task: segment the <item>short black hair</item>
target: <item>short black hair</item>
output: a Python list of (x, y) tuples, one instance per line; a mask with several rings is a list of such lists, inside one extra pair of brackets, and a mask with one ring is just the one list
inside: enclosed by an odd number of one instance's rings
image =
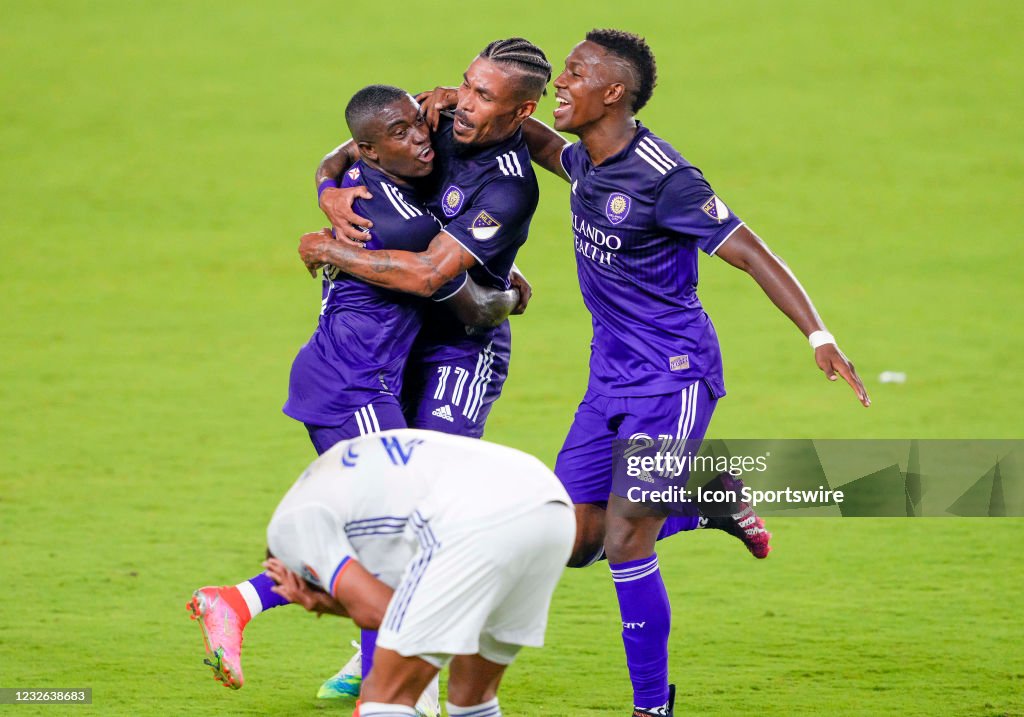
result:
[(638, 82), (632, 102), (632, 112), (636, 113), (647, 104), (653, 94), (657, 79), (656, 63), (653, 52), (643, 37), (626, 31), (607, 29), (594, 29), (586, 34), (586, 40), (598, 44), (610, 53), (628, 62), (635, 70)]
[(397, 101), (408, 97), (408, 93), (400, 88), (388, 85), (374, 84), (363, 88), (356, 92), (349, 101), (345, 110), (345, 119), (351, 135), (356, 142), (365, 142), (374, 141), (375, 137), (368, 136), (370, 120), (374, 119), (383, 108)]
[(520, 36), (506, 39), (493, 41), (480, 52), (479, 56), (498, 63), (511, 65), (520, 75), (520, 85), (524, 95), (535, 100), (546, 94), (546, 86), (552, 77), (552, 67), (545, 54), (539, 47)]

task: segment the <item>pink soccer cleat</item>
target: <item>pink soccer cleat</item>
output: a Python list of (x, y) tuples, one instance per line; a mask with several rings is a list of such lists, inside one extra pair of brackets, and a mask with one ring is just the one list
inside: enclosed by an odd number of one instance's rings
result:
[(243, 629), (249, 618), (249, 612), (244, 600), (235, 586), (221, 587), (208, 586), (196, 590), (187, 606), (193, 620), (197, 620), (202, 630), (207, 657), (203, 662), (213, 670), (215, 679), (231, 689), (240, 689), (244, 682), (240, 657)]
[[(737, 497), (734, 502), (712, 506), (712, 517), (706, 517), (706, 527), (721, 530), (739, 539), (753, 556), (758, 559), (765, 559), (771, 550), (770, 541), (771, 533), (766, 530), (763, 519), (759, 517), (751, 506), (738, 498), (742, 493), (744, 485), (740, 478), (724, 473), (719, 475), (713, 480), (714, 488), (722, 488), (732, 495)], [(708, 506), (702, 506), (702, 511)]]
[(769, 543), (772, 534), (766, 530), (763, 519), (757, 515), (750, 506), (744, 504), (744, 510), (721, 520), (732, 525), (721, 528), (742, 541), (751, 554), (758, 559), (765, 559), (771, 550)]

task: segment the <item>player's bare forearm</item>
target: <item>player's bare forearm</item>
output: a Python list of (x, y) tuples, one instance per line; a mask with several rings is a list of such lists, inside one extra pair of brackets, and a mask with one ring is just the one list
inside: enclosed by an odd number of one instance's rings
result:
[(522, 125), (523, 135), (528, 147), (533, 162), (566, 181), (569, 179), (561, 163), (561, 154), (563, 150), (569, 143), (556, 131), (537, 119), (530, 117)]
[(324, 179), (336, 179), (340, 176), (353, 164), (359, 159), (359, 151), (354, 141), (350, 139), (333, 150), (322, 159), (316, 171), (315, 180), (318, 187)]
[(745, 226), (741, 226), (718, 250), (718, 255), (730, 264), (747, 272), (758, 284), (775, 305), (808, 337), (817, 332), (823, 340), (814, 344), (814, 357), (816, 363), (830, 381), (834, 381), (841, 377), (851, 386), (860, 402), (866, 407), (870, 406), (870, 398), (852, 363), (839, 349), (834, 339), (826, 331), (824, 325), (811, 300), (795, 276), (785, 263), (767, 247), (765, 243)]
[(269, 558), (263, 565), (275, 584), (272, 590), (291, 602), (319, 615), (324, 614), (332, 614), (344, 617), (349, 617), (349, 613), (341, 603), (323, 591), (312, 587), (296, 574), (288, 569), (283, 563), (275, 558)]
[(764, 242), (745, 226), (741, 226), (718, 250), (717, 255), (730, 264), (748, 273), (762, 289), (772, 302), (807, 336), (818, 330), (823, 330), (824, 326), (811, 300), (795, 276), (781, 258), (774, 254)]
[(453, 296), (444, 303), (452, 309), (459, 321), (468, 326), (479, 328), (490, 328), (498, 326), (506, 320), (519, 303), (519, 293), (517, 289), (502, 290), (480, 286), (472, 278), (468, 278), (466, 284)]
[(476, 263), (474, 258), (449, 236), (443, 233), (435, 237), (424, 252), (412, 252), (396, 250), (367, 250), (333, 238), (328, 230), (306, 234), (300, 239), (299, 254), (313, 276), (319, 267), (329, 264), (370, 284), (392, 290), (424, 297), (431, 296), (446, 283)]
[(358, 561), (352, 560), (350, 564), (345, 566), (345, 571), (335, 582), (332, 597), (341, 604), (359, 627), (367, 629), (378, 629), (394, 592), (394, 590), (363, 567)]

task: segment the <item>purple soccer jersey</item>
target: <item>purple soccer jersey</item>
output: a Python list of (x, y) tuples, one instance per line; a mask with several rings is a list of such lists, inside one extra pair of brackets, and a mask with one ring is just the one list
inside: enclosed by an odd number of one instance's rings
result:
[(698, 274), (697, 248), (712, 256), (742, 223), (716, 195), (700, 172), (667, 143), (638, 123), (638, 131), (627, 147), (595, 168), (581, 142), (565, 147), (560, 160), (571, 182), (570, 202), (579, 281), (584, 302), (592, 315), (593, 329), (589, 388), (598, 393), (611, 396), (639, 396), (670, 393), (704, 378), (716, 398), (725, 394), (718, 337), (696, 294)]
[[(372, 286), (328, 266), (324, 271), (321, 315), (317, 327), (309, 341), (300, 350), (292, 366), (288, 399), (283, 408), (286, 414), (305, 423), (320, 426), (341, 426), (354, 418), (363, 407), (384, 396), (397, 405), (405, 364), (416, 336), (422, 325), (423, 310), (427, 303), (416, 297)], [(344, 175), (343, 187), (364, 185), (374, 194), (371, 200), (358, 199), (353, 206), (356, 211), (373, 222), (367, 247), (371, 249), (397, 249), (418, 252), (423, 251), (440, 230), (441, 224), (417, 198), (412, 187), (397, 184), (377, 170), (358, 162)], [(465, 280), (463, 275), (441, 289), (439, 299), (456, 290)]]
[[(431, 180), (436, 188), (427, 204), (445, 223), (444, 230), (480, 262), (467, 272), (480, 285), (504, 290), (509, 287), (508, 277), (519, 247), (526, 241), (532, 217), (537, 207), (539, 190), (522, 133), (518, 130), (505, 141), (480, 149), (459, 147), (452, 135), (452, 118), (443, 115), (433, 138), (436, 153), (435, 170)], [(424, 329), (416, 343), (413, 361), (439, 363), (476, 356), (493, 341), (495, 347), (511, 344), (508, 321), (494, 329), (470, 332), (442, 306), (433, 306), (428, 309)]]

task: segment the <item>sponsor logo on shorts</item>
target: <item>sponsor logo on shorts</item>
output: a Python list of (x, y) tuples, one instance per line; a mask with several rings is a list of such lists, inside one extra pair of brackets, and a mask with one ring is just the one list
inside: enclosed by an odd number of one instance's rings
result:
[(690, 364), (688, 355), (680, 355), (678, 356), (669, 357), (669, 366), (671, 371), (689, 370)]
[(450, 406), (449, 405), (445, 405), (435, 410), (432, 413), (433, 416), (438, 417), (449, 422), (454, 422)]

